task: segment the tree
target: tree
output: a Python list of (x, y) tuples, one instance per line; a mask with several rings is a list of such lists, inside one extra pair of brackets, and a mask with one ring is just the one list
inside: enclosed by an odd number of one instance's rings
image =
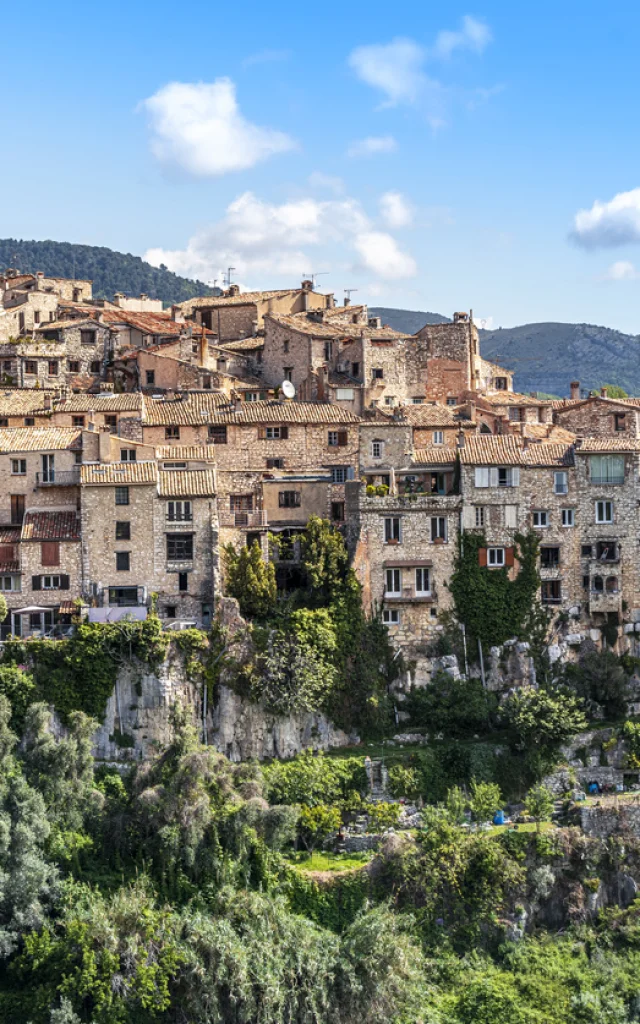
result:
[(337, 674), (335, 666), (323, 659), (322, 654), (313, 646), (300, 644), (292, 634), (279, 630), (270, 631), (266, 650), (259, 659), (259, 671), (253, 674), (251, 681), (251, 694), (254, 700), (261, 702), (269, 709), (282, 715), (318, 709), (327, 699), (335, 683)]
[(313, 807), (302, 806), (298, 823), (298, 829), (300, 837), (307, 851), (312, 852), (317, 845), (325, 843), (339, 831), (342, 823), (342, 819), (339, 811), (336, 807), (323, 804), (319, 804)]
[(539, 826), (541, 821), (546, 821), (550, 820), (553, 809), (553, 798), (548, 788), (542, 784), (538, 784), (530, 789), (526, 796), (525, 801), (528, 813), (533, 817), (536, 823), (536, 831), (539, 832)]
[(469, 803), (467, 796), (460, 787), (455, 786), (447, 790), (445, 801), (445, 807), (452, 821), (457, 824), (461, 824), (465, 819), (465, 811)]
[(608, 397), (612, 399), (623, 399), (628, 398), (628, 394), (621, 386), (612, 384), (605, 384), (600, 386), (606, 389)]
[(471, 783), (471, 795), (470, 804), (475, 820), (480, 823), (481, 822), (492, 821), (495, 814), (501, 808), (502, 802), (502, 797), (499, 785), (492, 783), (477, 782), (474, 778)]
[(609, 650), (600, 652), (592, 652), (582, 657), (577, 665), (568, 665), (565, 671), (565, 682), (574, 689), (579, 696), (589, 703), (600, 705), (608, 718), (617, 718), (624, 717), (627, 705), (629, 684), (627, 675), (615, 654)]
[(466, 738), (489, 730), (492, 716), (497, 706), (497, 700), (494, 694), (487, 692), (479, 679), (455, 679), (448, 673), (442, 670), (434, 673), (429, 686), (411, 691), (404, 707), (410, 715), (412, 724), (427, 727), (435, 732), (442, 732), (446, 737), (457, 738)]
[(349, 563), (348, 554), (342, 535), (327, 521), (311, 515), (302, 538), (301, 563), (307, 579), (307, 585), (315, 605), (330, 603), (343, 588), (349, 572)]
[(511, 731), (514, 744), (519, 749), (541, 748), (547, 752), (551, 752), (577, 732), (584, 730), (587, 725), (581, 702), (571, 695), (523, 686), (505, 700), (501, 708), (502, 714)]
[(274, 611), (277, 595), (275, 568), (273, 564), (264, 560), (259, 543), (255, 540), (251, 548), (243, 546), (238, 553), (230, 543), (223, 550), (223, 558), (226, 575), (226, 587), (228, 594), (238, 600), (241, 613), (244, 617), (263, 619)]

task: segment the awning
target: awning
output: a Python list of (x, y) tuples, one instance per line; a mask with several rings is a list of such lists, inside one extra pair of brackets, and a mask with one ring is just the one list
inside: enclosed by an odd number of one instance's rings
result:
[[(77, 614), (79, 608), (75, 601), (65, 601), (60, 604), (58, 611), (60, 615), (72, 615)], [(88, 607), (83, 601), (80, 609)]]
[(54, 611), (54, 607), (29, 606), (24, 608), (16, 609), (12, 609), (12, 614), (19, 615)]

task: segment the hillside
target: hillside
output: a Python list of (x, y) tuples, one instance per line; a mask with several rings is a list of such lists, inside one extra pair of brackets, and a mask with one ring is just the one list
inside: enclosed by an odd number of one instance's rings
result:
[[(624, 334), (609, 328), (594, 325), (547, 322), (480, 332), (482, 356), (516, 372), (515, 387), (521, 392), (538, 391), (564, 396), (568, 394), (570, 380), (579, 379), (583, 387), (594, 389), (605, 383), (618, 384), (634, 395), (640, 394), (640, 336)], [(398, 330), (413, 333), (426, 323), (446, 322), (447, 318), (428, 312), (370, 307), (371, 314), (382, 316), (384, 322)]]
[(120, 291), (130, 295), (148, 294), (151, 298), (161, 298), (165, 304), (181, 302), (195, 296), (213, 294), (213, 289), (200, 282), (181, 277), (161, 267), (157, 268), (145, 262), (139, 257), (114, 251), (108, 248), (62, 242), (0, 239), (0, 268), (17, 267), (21, 272), (32, 273), (42, 271), (48, 276), (91, 279), (93, 283), (93, 293), (95, 298), (112, 298), (114, 293)]

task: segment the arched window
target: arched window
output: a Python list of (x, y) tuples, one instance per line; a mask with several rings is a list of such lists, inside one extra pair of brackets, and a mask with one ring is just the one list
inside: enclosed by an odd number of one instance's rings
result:
[(618, 593), (618, 576), (608, 576), (606, 579), (606, 593), (613, 594)]
[(600, 576), (594, 576), (592, 582), (592, 588), (594, 592), (598, 593), (602, 593), (604, 588), (603, 582), (603, 578)]

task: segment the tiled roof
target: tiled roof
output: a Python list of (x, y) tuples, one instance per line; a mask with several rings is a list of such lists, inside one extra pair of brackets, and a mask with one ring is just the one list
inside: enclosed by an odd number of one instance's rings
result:
[(555, 424), (522, 423), (520, 432), (522, 436), (534, 439), (551, 441), (555, 442), (571, 444), (575, 441), (576, 435), (575, 433)]
[(471, 435), (465, 437), (465, 445), (459, 450), (462, 464), (477, 465), (507, 465), (534, 466), (573, 465), (572, 446), (562, 443), (529, 442), (525, 447), (525, 442), (520, 436), (514, 435), (491, 436), (485, 435)]
[(0, 573), (16, 573), (20, 572), (19, 561), (6, 561), (4, 562), (0, 562)]
[(139, 393), (123, 393), (117, 394), (106, 392), (101, 392), (97, 394), (76, 394), (55, 402), (54, 412), (77, 413), (93, 411), (98, 412), (113, 412), (136, 411), (143, 412), (143, 396)]
[(328, 374), (328, 384), (330, 387), (343, 388), (362, 388), (363, 386), (361, 381), (349, 375), (332, 370), (330, 370)]
[(21, 528), (20, 526), (4, 526), (0, 528), (0, 544), (12, 544), (16, 543), (20, 540)]
[(32, 274), (18, 274), (7, 279), (6, 283), (6, 287), (10, 289), (18, 287), (30, 281), (35, 281), (35, 276)]
[(28, 389), (5, 391), (0, 390), (0, 416), (6, 417), (22, 415), (49, 414), (49, 410), (44, 410), (44, 396), (51, 398), (57, 393), (53, 391), (46, 391), (32, 388)]
[(230, 342), (220, 342), (216, 347), (234, 352), (235, 351), (255, 351), (264, 347), (264, 338), (260, 337), (251, 337)]
[(621, 434), (621, 435), (610, 437), (585, 437), (575, 445), (578, 452), (589, 452), (593, 453), (602, 452), (617, 452), (621, 453), (630, 452), (636, 452), (640, 451), (640, 438), (635, 437), (628, 435)]
[(407, 405), (402, 407), (401, 415), (404, 420), (414, 427), (428, 427), (453, 426), (465, 429), (475, 426), (475, 421), (461, 417), (461, 410), (465, 407), (423, 403), (425, 404)]
[(481, 395), (484, 400), (492, 405), (499, 406), (545, 406), (550, 404), (548, 400), (543, 400), (519, 393), (506, 391), (492, 391)]
[(244, 402), (236, 411), (232, 408), (218, 410), (206, 421), (215, 424), (252, 424), (275, 423), (323, 424), (342, 424), (359, 423), (359, 417), (350, 411), (328, 403), (322, 403), (287, 401), (283, 402), (273, 401)]
[(580, 406), (584, 406), (594, 402), (603, 403), (606, 405), (621, 409), (623, 410), (627, 406), (635, 404), (633, 400), (625, 399), (616, 399), (598, 394), (582, 399), (572, 399), (551, 402), (554, 410), (560, 413), (568, 409), (576, 408)]
[(272, 313), (265, 315), (265, 320), (269, 320), (298, 332), (318, 337), (337, 338), (361, 338), (366, 337), (374, 340), (383, 341), (388, 340), (390, 341), (412, 337), (387, 327), (379, 329), (370, 327), (366, 324), (352, 324), (341, 322), (332, 324), (315, 321), (306, 312), (295, 314), (280, 314)]
[(218, 409), (227, 405), (230, 400), (222, 393), (208, 392), (187, 392), (184, 397), (164, 397), (160, 399), (155, 399), (149, 396), (145, 396), (144, 403), (144, 415), (143, 420), (146, 425), (198, 425), (212, 422), (211, 417)]
[(80, 541), (80, 518), (76, 510), (66, 510), (64, 511), (27, 511), (23, 520), (21, 537), (21, 541)]
[(155, 484), (157, 479), (157, 464), (153, 461), (139, 461), (141, 462), (83, 464), (81, 468), (81, 484), (86, 485), (117, 485)]
[(214, 496), (216, 492), (214, 470), (160, 471), (158, 492), (161, 497), (201, 497)]
[(93, 327), (104, 327), (109, 326), (90, 317), (84, 318), (64, 319), (44, 322), (37, 327), (36, 331), (42, 333), (53, 330), (81, 327), (86, 324), (90, 324)]
[(7, 453), (30, 451), (45, 451), (70, 449), (77, 450), (82, 448), (82, 430), (78, 428), (40, 427), (22, 427), (18, 428), (0, 428), (0, 452)]
[(412, 463), (417, 464), (432, 465), (451, 464), (455, 462), (458, 450), (456, 447), (451, 446), (433, 445), (418, 449), (414, 453)]
[(215, 453), (215, 445), (199, 445), (168, 446), (158, 446), (156, 449), (156, 459), (163, 461), (213, 461)]
[(193, 298), (179, 304), (182, 309), (213, 308), (220, 306), (240, 305), (265, 301), (272, 298), (281, 297), (297, 293), (301, 289), (286, 289), (280, 290), (247, 292), (232, 296), (213, 296)]

